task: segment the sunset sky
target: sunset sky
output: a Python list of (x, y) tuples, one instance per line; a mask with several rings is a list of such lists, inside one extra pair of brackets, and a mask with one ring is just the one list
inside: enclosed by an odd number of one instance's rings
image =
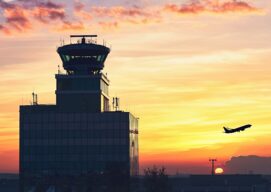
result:
[[(172, 173), (209, 173), (209, 157), (218, 159), (217, 166), (224, 167), (225, 163), (234, 156), (248, 155), (271, 156), (271, 61), (271, 0), (140, 0), (136, 1), (118, 0), (64, 0), (18, 0), (8, 1), (0, 0), (0, 165), (0, 172), (18, 172), (19, 104), (30, 104), (32, 91), (38, 93), (40, 103), (55, 103), (55, 81), (54, 76), (61, 62), (56, 50), (63, 39), (69, 44), (69, 34), (99, 34), (98, 42), (102, 43), (104, 38), (111, 49), (104, 72), (108, 74), (110, 81), (110, 95), (120, 97), (121, 109), (129, 111), (140, 118), (139, 144), (141, 170), (154, 164), (163, 165)], [(223, 133), (223, 126), (236, 127), (249, 123), (253, 124), (252, 128), (240, 133), (227, 135)]]

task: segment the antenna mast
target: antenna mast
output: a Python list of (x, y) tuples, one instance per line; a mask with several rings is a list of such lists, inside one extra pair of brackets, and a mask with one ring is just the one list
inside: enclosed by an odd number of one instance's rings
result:
[(209, 161), (210, 163), (211, 161), (211, 175), (215, 175), (215, 169), (214, 165), (217, 160), (218, 159), (214, 159), (210, 158)]
[(120, 99), (118, 97), (114, 97), (113, 100), (113, 108), (115, 111), (119, 111), (119, 110), (120, 104), (119, 106), (120, 102)]
[(32, 95), (32, 104), (34, 105), (38, 105), (38, 95), (33, 92)]

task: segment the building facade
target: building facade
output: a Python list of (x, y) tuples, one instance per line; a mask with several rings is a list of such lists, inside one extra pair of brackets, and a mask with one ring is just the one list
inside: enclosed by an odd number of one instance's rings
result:
[(75, 36), (82, 38), (80, 43), (66, 45), (58, 48), (58, 52), (63, 62), (63, 66), (67, 74), (56, 74), (56, 105), (39, 105), (34, 96), (33, 105), (24, 106), (20, 106), (20, 167), (21, 191), (37, 190), (41, 182), (43, 186), (49, 188), (52, 183), (47, 181), (40, 182), (37, 178), (51, 178), (56, 176), (59, 178), (70, 177), (74, 177), (91, 174), (102, 174), (112, 169), (126, 176), (133, 175), (138, 175), (139, 168), (138, 161), (138, 119), (130, 113), (117, 110), (110, 112), (110, 99), (108, 90), (109, 80), (101, 71), (103, 69), (105, 60), (110, 51), (106, 46), (100, 45), (90, 41), (86, 43), (86, 38), (91, 36)]

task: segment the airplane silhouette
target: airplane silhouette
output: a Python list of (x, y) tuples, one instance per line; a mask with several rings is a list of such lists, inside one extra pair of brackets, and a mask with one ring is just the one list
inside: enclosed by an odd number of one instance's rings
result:
[(224, 133), (228, 134), (237, 132), (244, 131), (246, 129), (251, 127), (253, 125), (250, 124), (249, 124), (236, 128), (231, 129), (226, 127), (223, 127), (225, 132)]

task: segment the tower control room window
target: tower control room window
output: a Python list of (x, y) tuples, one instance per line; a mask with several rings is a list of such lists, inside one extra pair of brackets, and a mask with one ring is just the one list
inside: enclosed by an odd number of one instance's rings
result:
[(97, 61), (100, 62), (104, 62), (105, 58), (105, 55), (100, 55), (97, 57)]
[(70, 61), (71, 57), (68, 55), (61, 55), (62, 60), (65, 62), (66, 62)]

